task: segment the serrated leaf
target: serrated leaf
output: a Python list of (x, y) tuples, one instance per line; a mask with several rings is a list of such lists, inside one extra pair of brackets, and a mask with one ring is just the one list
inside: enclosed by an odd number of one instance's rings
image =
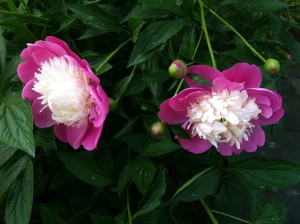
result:
[(168, 140), (165, 140), (149, 145), (148, 146), (142, 153), (142, 156), (147, 157), (158, 157), (165, 154), (175, 151), (181, 148), (179, 144), (174, 143)]
[(139, 33), (141, 29), (145, 23), (146, 22), (136, 17), (129, 17), (128, 25), (130, 30), (131, 30), (132, 35), (132, 39), (133, 43), (135, 43), (138, 37)]
[(8, 90), (2, 98), (0, 98), (0, 141), (9, 145), (13, 147), (18, 148), (33, 156), (35, 155), (35, 148), (33, 134), (33, 122), (31, 110), (29, 103), (26, 101), (22, 100), (20, 92), (13, 92)]
[(158, 47), (166, 43), (169, 39), (175, 35), (188, 23), (186, 19), (181, 18), (173, 21), (161, 21), (153, 23), (148, 26), (143, 33), (140, 34), (138, 39), (129, 59), (128, 66), (131, 66), (142, 62), (150, 58), (156, 51)]
[(6, 163), (2, 166), (0, 168), (0, 174), (1, 178), (0, 185), (0, 200), (1, 202), (2, 198), (6, 192), (27, 164), (29, 158), (27, 154), (24, 155), (24, 153), (18, 152)]
[(183, 10), (178, 6), (174, 0), (138, 0), (141, 2), (146, 5), (148, 5), (155, 8), (162, 10), (166, 10), (170, 12), (174, 13), (181, 16), (184, 16)]
[(218, 170), (213, 170), (212, 172), (211, 168), (208, 168), (197, 174), (192, 178), (183, 184), (176, 192), (172, 198), (171, 201), (173, 203), (180, 201), (188, 202), (197, 200), (205, 197), (216, 192), (220, 182), (220, 175)]
[(97, 6), (93, 5), (69, 5), (68, 8), (72, 11), (74, 12), (75, 16), (76, 17), (81, 20), (84, 24), (97, 30), (99, 30), (103, 33), (119, 31), (122, 30), (117, 20), (112, 16), (101, 8)]
[(229, 174), (233, 176), (241, 181), (252, 185), (259, 188), (265, 188), (269, 189), (276, 190), (282, 189), (293, 185), (300, 182), (300, 166), (291, 162), (286, 161), (282, 160), (277, 160), (258, 158), (249, 158), (230, 164), (224, 171)]
[(150, 186), (141, 202), (139, 203), (139, 207), (140, 207), (138, 211), (133, 217), (134, 218), (145, 214), (153, 210), (158, 207), (161, 203), (162, 198), (165, 192), (166, 188), (165, 172), (163, 169), (159, 175), (153, 184), (153, 185)]
[(41, 216), (42, 222), (44, 224), (66, 224), (68, 223), (61, 218), (61, 217), (51, 210), (45, 206), (44, 205), (40, 205), (41, 212)]
[(33, 198), (33, 168), (32, 161), (28, 159), (28, 161), (23, 174), (18, 177), (12, 186), (8, 195), (7, 201), (7, 205), (5, 211), (5, 219), (6, 223), (25, 224), (29, 223), (31, 215), (32, 204)]
[(83, 157), (79, 154), (74, 153), (74, 152), (69, 153), (63, 152), (58, 153), (59, 156), (66, 168), (70, 172), (79, 179), (91, 185), (99, 187), (103, 187), (108, 186), (114, 183), (114, 181), (107, 172), (106, 170), (102, 169), (100, 165), (93, 161), (89, 159)]

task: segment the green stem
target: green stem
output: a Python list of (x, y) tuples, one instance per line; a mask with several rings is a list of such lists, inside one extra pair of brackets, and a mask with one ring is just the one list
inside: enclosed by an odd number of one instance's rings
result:
[(62, 3), (65, 16), (68, 16), (67, 10), (65, 2), (65, 0), (62, 0)]
[(213, 67), (216, 68), (217, 68), (216, 62), (215, 59), (213, 52), (212, 46), (211, 45), (209, 36), (206, 24), (205, 17), (204, 9), (204, 5), (202, 1), (203, 0), (198, 0), (200, 6), (201, 14), (201, 18), (202, 28), (204, 32), (206, 40), (208, 47), (212, 62)]
[(122, 48), (130, 41), (131, 41), (131, 38), (129, 39), (124, 42), (119, 46), (109, 55), (108, 56), (96, 69), (96, 73), (97, 73), (103, 69), (104, 67), (113, 56)]
[(183, 77), (180, 81), (180, 82), (174, 94), (174, 96), (177, 95), (180, 90), (181, 87), (185, 79)]
[(213, 223), (214, 224), (219, 224), (217, 220), (216, 219), (208, 206), (204, 200), (205, 199), (200, 199), (200, 201), (205, 210), (209, 216), (211, 220)]
[(212, 212), (217, 214), (225, 216), (239, 221), (245, 223), (250, 224), (254, 224), (252, 222), (239, 218), (225, 213), (215, 210), (211, 210)]
[(193, 56), (192, 55), (192, 59), (193, 61), (195, 57), (200, 45), (203, 35), (203, 30), (202, 28), (200, 36), (195, 49)]
[(128, 187), (129, 188), (128, 186), (126, 190), (127, 205), (128, 220), (129, 224), (132, 224), (132, 218), (130, 206), (129, 191)]
[(237, 30), (221, 17), (215, 12), (213, 10), (209, 9), (209, 11), (221, 21), (237, 35), (243, 42), (246, 46), (248, 46), (251, 51), (261, 60), (265, 63), (266, 61), (266, 59), (250, 45), (247, 41)]

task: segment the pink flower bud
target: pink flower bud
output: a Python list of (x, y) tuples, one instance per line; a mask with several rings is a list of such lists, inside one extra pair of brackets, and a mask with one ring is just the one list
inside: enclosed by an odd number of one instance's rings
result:
[(164, 123), (160, 121), (158, 121), (154, 123), (151, 127), (151, 131), (152, 135), (157, 137), (160, 136), (164, 135), (166, 130), (166, 127)]
[(273, 75), (278, 73), (280, 70), (280, 63), (275, 59), (268, 59), (265, 63), (264, 67), (265, 69), (268, 73)]
[(186, 76), (187, 72), (187, 66), (183, 61), (179, 60), (175, 60), (169, 67), (168, 72), (169, 70), (169, 74), (172, 78), (179, 79), (180, 79)]

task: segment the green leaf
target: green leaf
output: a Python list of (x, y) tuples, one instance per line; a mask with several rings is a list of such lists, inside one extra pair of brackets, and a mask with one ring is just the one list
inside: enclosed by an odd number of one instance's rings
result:
[(203, 198), (216, 192), (217, 188), (219, 187), (220, 179), (220, 174), (218, 170), (215, 170), (211, 171), (211, 168), (208, 168), (197, 174), (192, 178), (183, 184), (176, 192), (172, 198), (171, 201), (173, 203), (180, 201), (188, 202), (197, 200)]
[(260, 208), (261, 214), (257, 217), (253, 223), (256, 224), (279, 224), (288, 223), (287, 220), (287, 210), (285, 206), (281, 203), (277, 201), (274, 200), (270, 202), (263, 206), (263, 208)]
[(113, 137), (116, 138), (117, 138), (117, 139), (123, 136), (132, 130), (132, 129), (139, 117), (133, 117), (135, 118), (131, 118), (129, 122)]
[(131, 66), (142, 62), (150, 58), (156, 51), (158, 47), (164, 44), (172, 37), (178, 33), (188, 22), (186, 19), (181, 18), (173, 21), (161, 21), (153, 23), (148, 26), (143, 33), (140, 34), (138, 39), (129, 59), (128, 66)]
[(78, 19), (74, 16), (70, 16), (72, 17), (67, 17), (66, 19), (62, 21), (58, 30), (54, 32), (56, 33), (55, 34), (66, 30), (70, 28), (77, 20)]
[(18, 152), (6, 163), (2, 166), (1, 165), (0, 172), (1, 179), (0, 184), (0, 200), (1, 202), (2, 198), (6, 192), (10, 187), (15, 180), (26, 165), (29, 159), (28, 155), (20, 152)]
[(92, 5), (69, 5), (68, 8), (72, 11), (73, 11), (76, 17), (81, 20), (84, 24), (97, 30), (99, 30), (103, 33), (119, 31), (122, 30), (121, 27), (116, 19), (111, 15), (98, 6)]
[(287, 48), (289, 52), (297, 62), (300, 62), (300, 46), (299, 42), (295, 40), (295, 39), (291, 33), (287, 31), (282, 31), (280, 35), (280, 38), (283, 42)]
[(148, 147), (142, 152), (142, 156), (147, 157), (158, 157), (165, 154), (175, 151), (181, 148), (179, 144), (174, 143), (168, 140), (164, 140), (153, 144), (148, 145)]
[(4, 29), (0, 28), (0, 71), (2, 71), (5, 66), (6, 62), (6, 41), (4, 37), (3, 36)]
[(99, 187), (103, 187), (108, 186), (114, 183), (114, 181), (110, 176), (107, 171), (102, 168), (101, 169), (101, 165), (89, 159), (85, 158), (79, 154), (72, 152), (70, 153), (64, 152), (57, 153), (65, 166), (69, 171), (70, 172), (79, 179), (91, 185)]
[(157, 178), (154, 183), (150, 186), (141, 202), (139, 203), (139, 207), (138, 212), (132, 217), (134, 218), (145, 214), (153, 210), (158, 207), (161, 203), (162, 198), (165, 193), (166, 187), (165, 172), (166, 171), (162, 170)]
[(300, 182), (300, 166), (296, 164), (287, 161), (281, 160), (277, 160), (258, 158), (249, 158), (231, 164), (223, 170), (243, 182), (249, 183), (259, 188), (265, 188), (275, 190), (282, 189), (291, 186)]
[(175, 135), (181, 138), (185, 139), (189, 139), (190, 137), (186, 130), (179, 126), (175, 125), (169, 125), (168, 127), (172, 130)]
[(181, 55), (189, 59), (192, 59), (194, 52), (196, 48), (196, 34), (195, 27), (191, 25), (188, 25), (184, 30), (184, 34), (181, 46), (180, 47), (179, 55)]
[(123, 96), (126, 92), (127, 88), (128, 90), (128, 85), (129, 85), (135, 73), (135, 67), (130, 74), (130, 75), (120, 80), (115, 86), (113, 90), (113, 96), (116, 98)]
[(5, 217), (6, 223), (25, 224), (29, 223), (31, 215), (32, 204), (33, 198), (33, 167), (32, 162), (29, 158), (23, 174), (18, 177), (12, 186), (8, 195), (6, 208), (5, 213)]
[(266, 0), (262, 1), (258, 0), (226, 0), (222, 2), (222, 5), (229, 4), (231, 4), (238, 9), (243, 10), (247, 10), (253, 12), (259, 12), (274, 11), (282, 9), (289, 7), (289, 5), (281, 1), (277, 0)]
[(114, 219), (110, 217), (106, 217), (96, 214), (89, 214), (91, 218), (93, 223), (96, 224), (101, 224), (99, 223), (108, 224), (117, 224), (117, 223)]
[(65, 221), (58, 215), (56, 213), (49, 209), (45, 206), (44, 205), (40, 205), (41, 212), (41, 216), (42, 222), (44, 224), (67, 224), (67, 222)]
[(9, 145), (13, 147), (18, 148), (33, 156), (35, 155), (35, 150), (33, 134), (33, 123), (31, 109), (29, 103), (26, 101), (22, 100), (20, 92), (15, 92), (7, 91), (4, 96), (0, 100), (0, 141)]
[(130, 30), (131, 30), (132, 36), (132, 40), (134, 44), (138, 38), (139, 33), (141, 29), (145, 23), (146, 22), (138, 18), (134, 17), (129, 17), (128, 25)]
[(20, 56), (16, 56), (8, 62), (0, 75), (0, 96), (6, 92), (9, 87), (10, 83), (9, 83), (16, 75), (17, 68), (18, 66), (22, 61), (20, 58)]
[(0, 156), (1, 154), (0, 161), (0, 167), (4, 164), (14, 155), (17, 150), (17, 149), (10, 146), (2, 143), (0, 141)]
[(141, 2), (146, 5), (148, 5), (155, 8), (162, 10), (165, 10), (178, 15), (183, 16), (184, 16), (184, 13), (182, 9), (178, 6), (174, 0), (138, 0)]

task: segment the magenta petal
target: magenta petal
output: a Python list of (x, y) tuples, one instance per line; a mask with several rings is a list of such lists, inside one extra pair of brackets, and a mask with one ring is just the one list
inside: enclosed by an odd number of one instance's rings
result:
[(168, 99), (162, 103), (160, 107), (160, 112), (159, 110), (158, 116), (160, 119), (168, 124), (179, 124), (184, 122), (188, 119), (186, 116), (186, 111), (175, 111), (170, 107), (169, 103), (170, 99)]
[(248, 152), (255, 152), (257, 148), (257, 144), (256, 144), (253, 142), (249, 140), (247, 141), (243, 141), (241, 144), (241, 150)]
[(223, 72), (224, 77), (229, 80), (233, 82), (243, 83), (245, 88), (256, 88), (260, 86), (262, 78), (262, 74), (260, 70), (256, 65), (252, 65), (245, 63), (239, 63), (224, 71)]
[(259, 124), (263, 126), (268, 125), (274, 124), (278, 123), (281, 118), (282, 118), (284, 114), (284, 110), (282, 108), (278, 110), (274, 112), (273, 112), (272, 116), (270, 118), (266, 118), (262, 116), (260, 116), (258, 120)]
[(34, 78), (35, 73), (38, 72), (38, 65), (31, 61), (26, 61), (21, 63), (20, 63), (17, 69), (17, 72), (20, 79), (24, 84), (28, 82), (29, 81)]
[(55, 134), (60, 141), (64, 142), (68, 142), (68, 139), (66, 129), (66, 125), (62, 124), (55, 124), (54, 127)]
[(197, 136), (193, 137), (195, 138), (189, 139), (185, 139), (179, 138), (178, 140), (183, 148), (193, 153), (197, 154), (202, 153), (208, 150), (209, 150), (212, 145), (209, 141), (203, 139)]
[(95, 149), (97, 146), (99, 138), (102, 132), (103, 126), (97, 127), (93, 127), (90, 123), (88, 130), (87, 130), (85, 135), (82, 141), (82, 144), (85, 149), (90, 151), (91, 150)]
[[(233, 148), (237, 148), (235, 146), (231, 146), (227, 144), (229, 143), (218, 143), (218, 148), (215, 149), (220, 153), (220, 154), (224, 156), (228, 156), (232, 155), (234, 150), (233, 149)], [(238, 155), (238, 151), (237, 150), (234, 151), (237, 151), (236, 155), (237, 153)]]
[(41, 50), (37, 50), (32, 53), (32, 55), (36, 64), (41, 65), (41, 63), (46, 62), (44, 61), (49, 61), (51, 59), (55, 57), (55, 55), (49, 51), (48, 50), (44, 50), (40, 49)]
[(41, 104), (41, 100), (37, 99), (33, 102), (32, 106), (32, 110), (34, 122), (37, 127), (42, 128), (46, 128), (51, 126), (55, 124), (56, 123), (52, 118), (52, 114), (51, 110), (47, 107), (44, 108), (44, 105)]
[(251, 123), (256, 126), (252, 129), (252, 132), (250, 136), (249, 137), (249, 141), (253, 142), (254, 143), (258, 146), (263, 146), (265, 142), (265, 134), (263, 130), (257, 121)]
[(82, 139), (86, 132), (88, 125), (88, 124), (78, 127), (74, 126), (67, 126), (66, 128), (67, 138), (69, 143), (74, 149), (78, 149), (82, 143)]
[(24, 87), (22, 93), (22, 97), (23, 99), (27, 99), (31, 104), (39, 97), (41, 96), (41, 95), (33, 90), (32, 89), (34, 85), (34, 81), (36, 80), (33, 79), (29, 81)]
[(262, 105), (259, 106), (259, 108), (260, 108), (262, 112), (261, 111), (260, 116), (262, 116), (266, 118), (270, 118), (272, 116), (273, 112), (271, 108), (270, 107), (270, 106), (262, 104)]
[(28, 48), (25, 48), (21, 53), (20, 55), (21, 59), (26, 60), (30, 60), (28, 61), (32, 60), (32, 57), (28, 50)]
[(203, 65), (196, 65), (194, 66), (190, 66), (188, 69), (188, 73), (191, 74), (196, 74), (202, 77), (207, 80), (211, 83), (214, 82), (212, 81), (218, 77), (223, 77), (223, 74), (219, 71), (216, 69), (209, 66)]

